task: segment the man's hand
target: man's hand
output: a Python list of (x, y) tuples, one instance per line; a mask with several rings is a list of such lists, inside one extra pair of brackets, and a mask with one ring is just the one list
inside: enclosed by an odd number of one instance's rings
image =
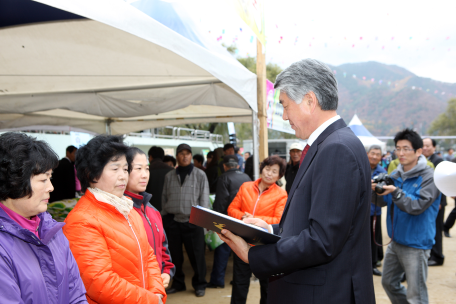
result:
[(381, 194), (378, 195), (383, 196), (384, 196), (389, 194), (396, 190), (396, 186), (392, 185), (386, 185), (382, 187), (384, 188), (382, 189), (386, 190)]
[(235, 235), (228, 230), (224, 229), (221, 232), (220, 236), (221, 240), (225, 242), (234, 252), (240, 259), (246, 263), (249, 263), (248, 256), (248, 254), (250, 247), (241, 237)]
[(244, 222), (248, 224), (250, 224), (266, 229), (269, 233), (273, 233), (274, 232), (270, 231), (270, 225), (268, 224), (263, 220), (258, 218), (246, 218), (248, 219), (244, 219)]
[(163, 279), (163, 284), (164, 288), (167, 288), (169, 284), (170, 280), (170, 275), (166, 273), (162, 273), (161, 275), (162, 281)]
[(375, 184), (373, 180), (371, 180), (371, 185), (372, 191), (376, 192), (375, 191), (375, 188), (377, 184), (376, 182)]
[(158, 304), (163, 304), (162, 298), (163, 300), (163, 295), (161, 294), (156, 294), (159, 299), (158, 302)]
[(245, 213), (242, 217), (241, 219), (244, 220), (244, 219), (253, 218), (253, 215), (247, 212), (245, 212)]

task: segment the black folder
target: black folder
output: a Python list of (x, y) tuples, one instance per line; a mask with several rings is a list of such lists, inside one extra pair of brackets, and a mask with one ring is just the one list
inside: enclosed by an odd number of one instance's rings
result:
[(243, 238), (248, 243), (254, 245), (272, 244), (277, 242), (280, 240), (280, 236), (272, 234), (259, 227), (253, 225), (247, 224), (240, 220), (200, 206), (192, 206), (190, 217), (190, 223), (216, 232), (220, 233), (222, 229), (226, 229)]

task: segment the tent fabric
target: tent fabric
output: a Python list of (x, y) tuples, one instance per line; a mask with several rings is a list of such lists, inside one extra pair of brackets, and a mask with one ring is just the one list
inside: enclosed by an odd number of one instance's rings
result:
[(352, 119), (348, 125), (354, 133), (360, 140), (367, 151), (372, 145), (377, 145), (381, 147), (382, 148), (382, 152), (385, 153), (386, 151), (386, 143), (381, 141), (375, 137), (366, 129), (357, 115), (355, 114)]
[(126, 2), (119, 0), (40, 0), (40, 2), (90, 19), (55, 21), (0, 28), (0, 130), (42, 125), (70, 127), (97, 133), (106, 133), (106, 124), (110, 126), (112, 134), (122, 134), (161, 126), (187, 123), (216, 122), (251, 122), (251, 111), (257, 111), (256, 96), (256, 75), (249, 71), (228, 54), (202, 46), (177, 33)]

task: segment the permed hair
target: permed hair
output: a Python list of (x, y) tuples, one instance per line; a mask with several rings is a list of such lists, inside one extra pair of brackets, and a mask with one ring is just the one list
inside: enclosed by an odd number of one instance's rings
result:
[(314, 59), (305, 59), (294, 63), (283, 71), (277, 76), (274, 88), (282, 91), (297, 104), (301, 103), (304, 96), (310, 92), (313, 92), (316, 96), (321, 109), (325, 111), (332, 110), (337, 110), (338, 104), (338, 96), (337, 81), (331, 69), (323, 63)]
[(279, 172), (279, 179), (282, 178), (285, 173), (287, 164), (286, 165), (286, 161), (284, 159), (277, 155), (271, 155), (263, 160), (260, 165), (260, 174), (262, 173), (263, 169), (267, 166), (269, 166), (278, 165), (280, 169)]
[(81, 147), (76, 155), (75, 165), (77, 172), (77, 176), (81, 184), (82, 191), (85, 192), (90, 185), (90, 183), (95, 184), (100, 177), (106, 164), (111, 161), (117, 161), (120, 157), (125, 156), (128, 164), (128, 171), (130, 174), (132, 159), (131, 154), (129, 154), (129, 147), (124, 144), (122, 136), (115, 136), (99, 135), (90, 140), (87, 144)]
[(394, 140), (396, 146), (399, 140), (407, 140), (411, 143), (412, 147), (415, 151), (421, 148), (423, 148), (423, 141), (420, 135), (416, 132), (411, 129), (406, 128), (396, 134)]
[(0, 135), (0, 200), (13, 199), (19, 199), (27, 196), (31, 197), (33, 193), (31, 186), (31, 178), (36, 175), (42, 174), (58, 166), (58, 157), (46, 142), (37, 140), (22, 133), (8, 132)]

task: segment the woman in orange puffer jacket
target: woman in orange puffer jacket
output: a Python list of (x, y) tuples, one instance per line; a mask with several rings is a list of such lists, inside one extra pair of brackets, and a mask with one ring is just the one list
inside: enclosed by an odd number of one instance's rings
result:
[(76, 169), (82, 188), (85, 193), (68, 216), (63, 230), (70, 243), (70, 248), (79, 267), (81, 277), (87, 291), (87, 299), (89, 303), (107, 303), (111, 304), (120, 303), (148, 303), (153, 304), (166, 302), (166, 294), (162, 283), (161, 272), (152, 248), (150, 247), (141, 217), (133, 208), (133, 202), (123, 195), (128, 181), (128, 174), (131, 169), (131, 157), (127, 155), (129, 148), (122, 143), (122, 138), (115, 136), (96, 136), (85, 146), (79, 148), (76, 159)]
[[(287, 192), (283, 189), (277, 186), (276, 182), (284, 175), (286, 168), (286, 164), (285, 160), (275, 154), (265, 159), (260, 166), (261, 178), (253, 182), (245, 182), (240, 188), (236, 196), (228, 208), (228, 215), (238, 219), (251, 218), (249, 217), (259, 218), (265, 221), (269, 224), (275, 224), (279, 223), (288, 197)], [(241, 259), (234, 255), (233, 279), (233, 287), (232, 291), (231, 304), (246, 303), (247, 296), (250, 283), (250, 278), (252, 273), (248, 264), (244, 263)], [(267, 296), (268, 280), (260, 280), (261, 290), (261, 297), (260, 304), (267, 303)]]

